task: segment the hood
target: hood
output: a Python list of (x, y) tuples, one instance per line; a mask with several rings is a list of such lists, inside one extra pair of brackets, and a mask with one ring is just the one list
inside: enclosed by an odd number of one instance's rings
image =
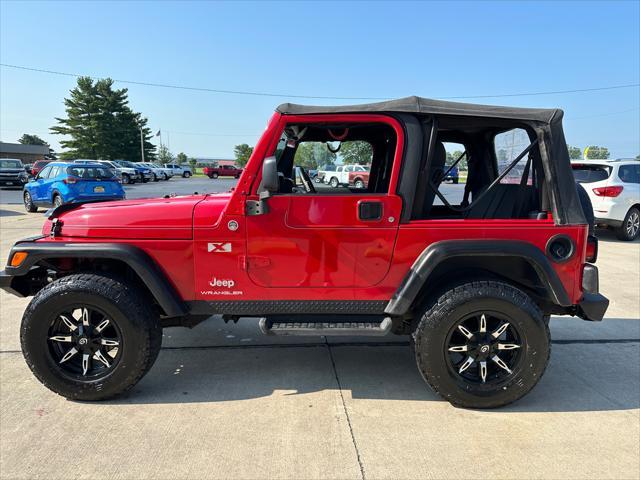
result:
[[(193, 212), (196, 205), (208, 197), (220, 198), (218, 202), (213, 202), (210, 214), (217, 218), (228, 201), (229, 194), (220, 195), (197, 195), (162, 198), (88, 203), (82, 204), (68, 211), (63, 210), (59, 215), (55, 215), (62, 223), (60, 237), (81, 237), (123, 239), (191, 239), (193, 235)], [(51, 227), (51, 219), (44, 224), (43, 234), (49, 234)]]
[(0, 173), (9, 174), (17, 174), (22, 172), (26, 173), (27, 172), (23, 169), (25, 168), (0, 168)]

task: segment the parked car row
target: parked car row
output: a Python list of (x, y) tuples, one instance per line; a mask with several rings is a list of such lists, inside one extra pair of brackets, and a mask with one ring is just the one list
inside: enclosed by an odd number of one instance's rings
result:
[(169, 180), (176, 174), (188, 179), (192, 174), (190, 168), (175, 164), (161, 165), (150, 162), (135, 163), (122, 160), (101, 160), (79, 159), (72, 161), (39, 161), (34, 164), (31, 171), (37, 172), (31, 178), (19, 159), (0, 159), (0, 185), (23, 187), (23, 200), (25, 208), (28, 212), (36, 212), (39, 207), (57, 207), (67, 203), (104, 200), (120, 200), (126, 197), (122, 184), (145, 183), (151, 181)]

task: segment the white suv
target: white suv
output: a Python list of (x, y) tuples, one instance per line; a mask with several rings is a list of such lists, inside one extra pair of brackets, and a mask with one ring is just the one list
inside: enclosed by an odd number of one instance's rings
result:
[(616, 160), (599, 160), (571, 161), (575, 180), (583, 185), (589, 196), (593, 206), (596, 225), (609, 227), (614, 229), (619, 239), (629, 241), (638, 238), (640, 231), (640, 161), (634, 160), (620, 159)]

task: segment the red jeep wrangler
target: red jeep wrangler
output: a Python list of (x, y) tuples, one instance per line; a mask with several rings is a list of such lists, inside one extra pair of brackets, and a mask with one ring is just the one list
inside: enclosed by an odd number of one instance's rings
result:
[[(27, 364), (46, 387), (70, 399), (102, 400), (129, 390), (151, 367), (160, 349), (163, 326), (191, 326), (217, 313), (215, 321), (244, 319), (257, 322), (267, 335), (362, 335), (409, 334), (420, 374), (441, 396), (455, 405), (477, 408), (500, 407), (524, 396), (544, 373), (550, 354), (549, 315), (575, 315), (590, 321), (602, 320), (609, 301), (598, 292), (597, 244), (589, 229), (592, 211), (574, 182), (562, 128), (562, 111), (459, 104), (413, 97), (376, 104), (339, 107), (281, 105), (271, 119), (235, 189), (228, 193), (60, 206), (49, 214), (41, 235), (15, 243), (0, 279), (1, 288), (22, 296), (35, 295), (22, 319), (21, 344)], [(370, 177), (366, 188), (315, 186), (297, 163), (297, 147), (308, 141), (336, 149), (336, 140), (371, 144)], [(450, 142), (467, 152), (468, 178), (465, 185), (444, 185), (446, 149)]]
[(228, 177), (239, 178), (244, 170), (233, 165), (220, 165), (222, 166), (208, 167), (203, 168), (203, 173), (210, 178), (213, 179), (220, 177)]

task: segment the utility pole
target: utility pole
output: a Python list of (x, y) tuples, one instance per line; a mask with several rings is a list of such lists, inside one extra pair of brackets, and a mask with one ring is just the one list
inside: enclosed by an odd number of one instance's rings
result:
[(139, 125), (140, 133), (141, 150), (141, 154), (142, 162), (145, 162), (144, 151), (144, 137), (143, 130), (141, 125)]

